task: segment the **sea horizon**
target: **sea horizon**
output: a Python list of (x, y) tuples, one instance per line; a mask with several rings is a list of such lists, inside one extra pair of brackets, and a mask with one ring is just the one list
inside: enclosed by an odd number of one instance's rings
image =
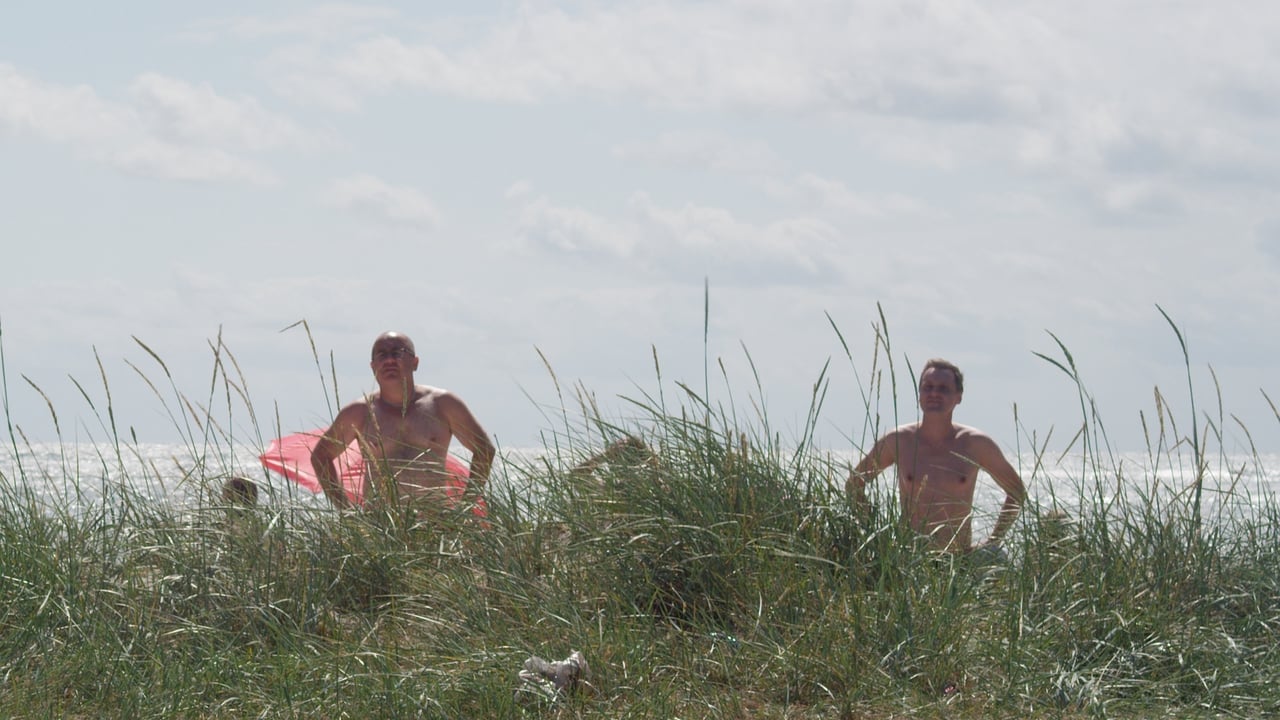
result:
[[(139, 497), (185, 509), (217, 502), (216, 494), (223, 480), (234, 475), (248, 478), (258, 484), (262, 504), (273, 508), (294, 505), (327, 509), (326, 499), (263, 467), (259, 459), (262, 449), (246, 445), (197, 449), (182, 443), (119, 444), (105, 443), (33, 443), (19, 447), (16, 457), (10, 444), (0, 454), (0, 480), (6, 493), (24, 493), (46, 510), (61, 510), (75, 515), (99, 502), (109, 489), (123, 482)], [(1036, 458), (1032, 453), (1009, 456), (1028, 486), (1028, 504), (1043, 512), (1054, 508), (1076, 515), (1083, 501), (1109, 503), (1118, 492), (1144, 497), (1156, 491), (1168, 499), (1194, 489), (1194, 461), (1190, 449), (1175, 453), (1150, 455), (1144, 451), (1085, 456), (1078, 452)], [(1234, 454), (1210, 452), (1205, 455), (1204, 509), (1211, 516), (1225, 498), (1228, 512), (1259, 507), (1280, 492), (1280, 454)], [(551, 466), (566, 469), (587, 455), (587, 450), (530, 447), (500, 449), (489, 484), (489, 493), (514, 491), (536, 494), (536, 478), (552, 456)], [(991, 478), (981, 473), (975, 493), (975, 531), (986, 529), (1004, 497)], [(847, 469), (859, 459), (854, 449), (831, 450), (818, 448), (808, 450), (809, 455), (832, 468), (828, 482), (842, 485)], [(880, 492), (891, 493), (895, 484), (892, 469), (877, 482)], [(451, 451), (464, 461), (470, 459), (466, 450), (455, 446)], [(788, 458), (795, 450), (782, 450)]]

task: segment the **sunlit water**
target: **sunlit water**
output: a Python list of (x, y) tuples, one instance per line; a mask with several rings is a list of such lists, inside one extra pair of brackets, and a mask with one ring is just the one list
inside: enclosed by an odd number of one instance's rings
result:
[[(30, 500), (48, 511), (78, 514), (101, 503), (103, 497), (120, 497), (113, 490), (127, 484), (130, 496), (147, 502), (186, 507), (212, 502), (224, 479), (236, 474), (252, 479), (260, 486), (260, 503), (277, 506), (296, 504), (325, 508), (325, 499), (263, 469), (258, 460), (259, 448), (248, 447), (208, 450), (168, 444), (144, 444), (125, 446), (36, 444), (0, 452), (0, 498)], [(1056, 507), (1075, 514), (1081, 505), (1106, 506), (1116, 499), (1139, 502), (1154, 493), (1163, 501), (1194, 492), (1195, 471), (1190, 452), (1175, 456), (1120, 455), (1098, 466), (1077, 455), (1036, 464), (1031, 457), (1020, 458), (1016, 464), (1028, 486), (1031, 502), (1043, 509)], [(1245, 517), (1275, 503), (1280, 486), (1280, 455), (1223, 457), (1210, 454), (1201, 498), (1206, 518), (1225, 513)], [(509, 489), (536, 495), (540, 467), (568, 465), (541, 449), (503, 450), (496, 461), (490, 488), (493, 493)], [(983, 532), (1004, 498), (1000, 490), (984, 475), (980, 477), (975, 502), (976, 531)], [(849, 452), (823, 453), (822, 460), (832, 465), (831, 482), (841, 485), (849, 465), (857, 459)], [(880, 491), (890, 491), (895, 484), (891, 472), (878, 482)]]

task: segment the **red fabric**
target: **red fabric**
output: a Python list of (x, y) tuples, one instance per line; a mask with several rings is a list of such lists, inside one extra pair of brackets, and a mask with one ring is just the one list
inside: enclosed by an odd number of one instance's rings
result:
[[(315, 474), (310, 460), (313, 449), (325, 431), (317, 429), (293, 434), (273, 440), (260, 459), (265, 468), (280, 474), (314, 493), (319, 493), (323, 490)], [(356, 505), (364, 504), (362, 494), (364, 471), (364, 459), (357, 443), (353, 442), (336, 460), (340, 480), (348, 498)], [(445, 464), (450, 476), (445, 495), (452, 502), (456, 502), (462, 498), (468, 484), (469, 468), (452, 455), (446, 455)], [(474, 511), (480, 517), (487, 517), (487, 507), (482, 496), (477, 496)]]

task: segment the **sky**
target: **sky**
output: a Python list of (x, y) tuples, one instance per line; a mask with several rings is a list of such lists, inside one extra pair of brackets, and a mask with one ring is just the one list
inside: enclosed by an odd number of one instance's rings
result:
[[(1280, 398), (1280, 298), (1280, 8), (1261, 0), (1108, 2), (859, 0), (680, 2), (186, 3), (123, 1), (109, 5), (53, 1), (0, 8), (0, 318), (6, 422), (33, 440), (102, 440), (108, 404), (120, 432), (147, 441), (172, 441), (177, 391), (200, 407), (226, 406), (226, 388), (212, 385), (216, 342), (233, 356), (263, 435), (326, 426), (335, 406), (374, 390), (368, 347), (382, 330), (407, 332), (422, 356), (417, 381), (453, 390), (504, 448), (533, 447), (580, 420), (574, 393), (588, 393), (608, 420), (626, 425), (644, 414), (634, 401), (680, 408), (689, 388), (790, 442), (803, 434), (816, 382), (826, 386), (815, 434), (825, 449), (858, 450), (876, 429), (915, 419), (910, 374), (936, 355), (956, 361), (967, 375), (957, 420), (986, 430), (1011, 453), (1037, 443), (1062, 451), (1083, 419), (1075, 382), (1051, 362), (1070, 354), (1116, 448), (1140, 451), (1157, 425), (1156, 387), (1180, 434), (1212, 422), (1230, 451), (1280, 452), (1280, 422), (1266, 397)], [(898, 404), (863, 400), (892, 365), (900, 387)], [(251, 418), (238, 408), (225, 424), (252, 439)]]

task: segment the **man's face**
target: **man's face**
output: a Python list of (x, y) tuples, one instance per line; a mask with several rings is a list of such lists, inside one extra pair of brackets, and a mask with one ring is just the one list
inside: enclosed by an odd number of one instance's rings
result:
[(920, 379), (919, 398), (921, 410), (928, 413), (935, 412), (949, 412), (960, 403), (962, 395), (956, 388), (955, 375), (949, 370), (944, 368), (932, 367), (924, 372)]
[(405, 336), (394, 334), (379, 336), (373, 345), (370, 366), (379, 381), (407, 377), (417, 370), (419, 361), (410, 340)]

